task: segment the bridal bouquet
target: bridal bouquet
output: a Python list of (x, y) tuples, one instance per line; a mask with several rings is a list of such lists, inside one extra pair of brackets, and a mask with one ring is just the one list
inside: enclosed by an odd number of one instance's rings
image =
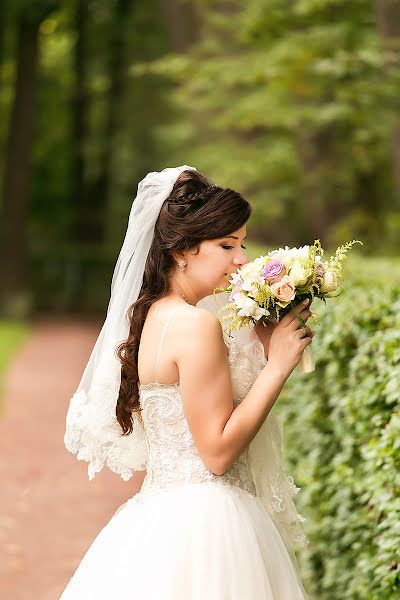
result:
[[(229, 303), (220, 310), (226, 312), (222, 319), (228, 322), (226, 329), (229, 333), (251, 323), (272, 321), (276, 323), (296, 305), (306, 298), (318, 298), (324, 301), (339, 294), (338, 290), (342, 277), (342, 262), (350, 248), (356, 243), (363, 243), (355, 239), (339, 247), (331, 258), (326, 263), (322, 261), (323, 250), (318, 239), (313, 245), (296, 248), (286, 247), (275, 250), (248, 263), (231, 275), (228, 287), (221, 290), (229, 293)], [(300, 364), (303, 373), (311, 372), (315, 368), (312, 358), (310, 346), (304, 350)], [(296, 312), (297, 317), (304, 327), (305, 323), (300, 315)], [(312, 318), (316, 320), (316, 315), (312, 314)]]

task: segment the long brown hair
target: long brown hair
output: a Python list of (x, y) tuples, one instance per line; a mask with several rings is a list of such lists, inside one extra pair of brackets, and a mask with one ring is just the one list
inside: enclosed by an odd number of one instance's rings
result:
[(146, 262), (141, 290), (137, 299), (129, 309), (130, 332), (127, 340), (118, 346), (117, 355), (121, 362), (121, 384), (116, 409), (116, 416), (124, 435), (130, 434), (133, 429), (132, 413), (141, 411), (139, 400), (138, 353), (141, 334), (148, 311), (152, 304), (169, 292), (169, 276), (177, 266), (173, 254), (198, 247), (202, 241), (221, 238), (241, 228), (249, 219), (252, 209), (250, 204), (237, 192), (231, 189), (218, 187), (198, 171), (186, 170), (179, 175), (170, 195), (164, 202), (155, 226), (154, 237)]

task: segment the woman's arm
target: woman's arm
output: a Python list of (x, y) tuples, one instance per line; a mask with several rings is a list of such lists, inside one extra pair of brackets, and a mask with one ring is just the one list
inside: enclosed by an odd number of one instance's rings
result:
[[(275, 403), (286, 380), (300, 359), (302, 352), (312, 339), (299, 331), (300, 324), (293, 312), (287, 314), (274, 329), (269, 342), (269, 359), (267, 364), (261, 371), (247, 395), (237, 407), (233, 405), (231, 377), (227, 357), (227, 349), (223, 339), (222, 329), (217, 318), (206, 310), (195, 308), (192, 313), (188, 311), (181, 320), (176, 343), (176, 361), (179, 372), (180, 386), (186, 418), (198, 451), (203, 461), (213, 473), (220, 475), (224, 473), (251, 442)], [(303, 307), (302, 317), (306, 319), (310, 312)]]

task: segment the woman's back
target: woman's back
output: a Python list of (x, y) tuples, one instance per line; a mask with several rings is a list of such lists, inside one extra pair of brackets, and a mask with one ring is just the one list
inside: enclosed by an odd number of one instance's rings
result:
[(205, 309), (169, 301), (153, 306), (145, 321), (139, 346), (138, 361), (139, 385), (157, 384), (170, 385), (179, 383), (183, 406), (187, 420), (201, 458), (210, 471), (220, 475), (229, 468), (220, 449), (221, 433), (233, 410), (232, 388), (227, 349), (220, 324), (216, 316)]
[(179, 374), (176, 362), (177, 336), (175, 322), (175, 318), (180, 316), (182, 312), (194, 310), (195, 309), (181, 303), (161, 302), (157, 302), (150, 309), (144, 324), (140, 340), (138, 355), (138, 366), (139, 382), (145, 384), (154, 382), (171, 383), (177, 383), (179, 380)]

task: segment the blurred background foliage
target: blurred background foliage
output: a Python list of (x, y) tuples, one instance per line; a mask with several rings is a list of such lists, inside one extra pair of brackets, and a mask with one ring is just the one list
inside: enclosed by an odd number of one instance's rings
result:
[(0, 7), (0, 84), (1, 228), (2, 266), (1, 313), (19, 315), (39, 310), (102, 312), (107, 304), (110, 277), (139, 180), (149, 171), (179, 164), (193, 165), (221, 185), (236, 188), (255, 206), (249, 230), (252, 241), (261, 245), (304, 244), (318, 238), (328, 248), (357, 236), (365, 242), (363, 253), (395, 255), (400, 249), (400, 12), (398, 0), (250, 0), (246, 2), (210, 0), (3, 0)]

